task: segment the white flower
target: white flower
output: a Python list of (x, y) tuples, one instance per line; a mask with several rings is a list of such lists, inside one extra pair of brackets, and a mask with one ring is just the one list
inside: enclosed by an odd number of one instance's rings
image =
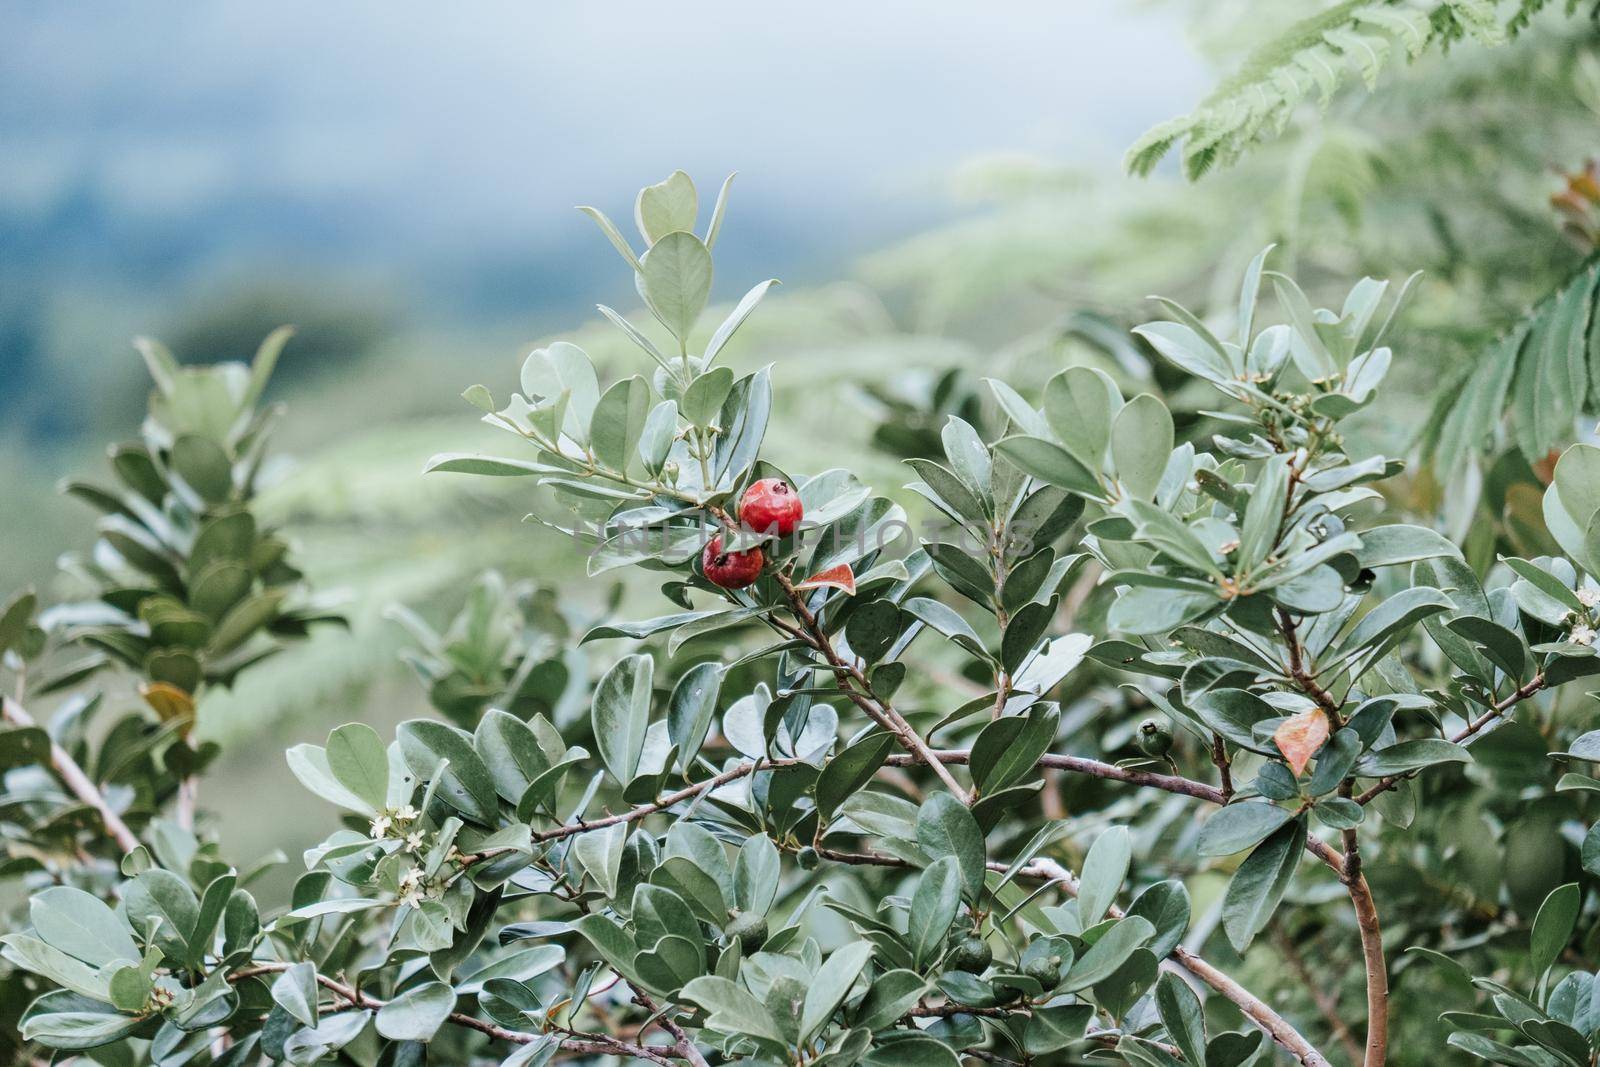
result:
[(394, 816), (397, 820), (405, 822), (413, 821), (420, 817), (420, 812), (408, 803), (403, 805), (394, 812)]
[(406, 835), (405, 840), (405, 849), (410, 852), (420, 852), (423, 842), (423, 833), (420, 831), (414, 831)]
[(1586, 586), (1579, 589), (1576, 594), (1579, 601), (1585, 608), (1593, 608), (1600, 603), (1600, 588), (1593, 586)]
[(380, 814), (372, 819), (370, 827), (370, 836), (374, 839), (382, 839), (386, 837), (392, 823), (389, 816)]
[(1596, 637), (1596, 630), (1586, 625), (1578, 625), (1573, 628), (1568, 638), (1571, 642), (1582, 645), (1591, 645)]

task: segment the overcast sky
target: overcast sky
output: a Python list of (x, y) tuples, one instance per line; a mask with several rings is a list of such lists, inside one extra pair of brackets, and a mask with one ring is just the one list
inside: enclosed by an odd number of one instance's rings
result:
[(472, 4), (240, 2), (43, 5), (0, 3), (8, 59), (0, 68), (0, 230), (15, 255), (61, 266), (151, 262), (176, 274), (263, 256), (374, 264), (402, 279), (425, 266), (565, 249), (590, 236), (570, 206), (592, 201), (626, 217), (631, 191), (681, 165), (710, 190), (727, 170), (739, 170), (737, 208), (776, 253), (805, 263), (827, 248), (846, 250), (948, 211), (944, 179), (970, 157), (1015, 152), (1110, 166), (1141, 129), (1190, 105), (1207, 80), (1174, 20), (1135, 2), (1018, 0), (975, 4), (821, 0), (785, 8), (744, 2), (581, 4), (525, 1)]

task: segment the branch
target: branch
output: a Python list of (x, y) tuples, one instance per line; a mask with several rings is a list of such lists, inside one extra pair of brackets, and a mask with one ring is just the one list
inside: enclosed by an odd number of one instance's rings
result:
[[(627, 1056), (668, 1067), (672, 1067), (672, 1060), (664, 1049), (628, 1043), (605, 1035), (595, 1035), (566, 1031), (573, 1036), (559, 1039), (561, 1047), (566, 1050), (598, 1055)], [(459, 1012), (452, 1012), (446, 1017), (449, 1023), (482, 1033), (492, 1038), (520, 1045), (530, 1044), (546, 1035), (509, 1030), (487, 1021)], [(316, 982), (357, 1008), (376, 1012), (388, 1003), (318, 972)], [(291, 964), (279, 962), (265, 962), (245, 967), (228, 975), (227, 982), (233, 984), (250, 978), (279, 973), (289, 969)]]
[(932, 754), (925, 741), (891, 705), (874, 693), (865, 675), (853, 664), (846, 662), (835, 650), (831, 641), (786, 575), (780, 572), (777, 578), (797, 618), (801, 621), (813, 647), (825, 657), (834, 672), (842, 692), (870, 718), (893, 733), (907, 751), (921, 757), (921, 761), (929, 765), (952, 793), (966, 806), (972, 803), (971, 795)]
[[(1460, 744), (1478, 733), (1516, 705), (1546, 688), (1545, 675), (1541, 672), (1504, 699), (1494, 704), (1487, 711), (1448, 739), (1454, 743)], [(1366, 805), (1382, 793), (1392, 788), (1401, 781), (1415, 776), (1418, 772), (1412, 772), (1388, 776), (1381, 779), (1355, 799), (1360, 805)]]
[[(79, 799), (98, 813), (108, 834), (126, 854), (141, 847), (138, 839), (110, 806), (99, 789), (66, 750), (51, 740), (51, 763), (59, 777)], [(21, 705), (5, 697), (0, 697), (0, 717), (18, 726), (27, 727), (38, 725)]]
[[(1343, 831), (1344, 861), (1338, 868), (1341, 882), (1346, 886), (1356, 916), (1365, 969), (1367, 1013), (1367, 1031), (1365, 1067), (1382, 1067), (1387, 1057), (1389, 1012), (1387, 971), (1376, 904), (1361, 868), (1358, 832), (1353, 828)], [(1294, 619), (1281, 607), (1276, 614), (1288, 650), (1290, 673), (1297, 685), (1327, 712), (1335, 730), (1341, 726), (1340, 703), (1315, 680), (1315, 673), (1304, 665)], [(1347, 779), (1339, 785), (1339, 795), (1348, 798), (1352, 796), (1351, 780)]]
[[(1223, 972), (1180, 945), (1174, 948), (1171, 960), (1162, 962), (1164, 968), (1182, 967), (1238, 1007), (1241, 1012), (1306, 1067), (1331, 1067), (1329, 1061), (1286, 1020), (1265, 1003)], [(1076, 896), (1078, 885), (1074, 875), (1054, 860), (1038, 858), (1022, 869), (1022, 874), (1043, 879), (1048, 883), (1062, 885), (1067, 892)], [(1126, 914), (1116, 904), (1107, 909), (1110, 916), (1120, 919)]]

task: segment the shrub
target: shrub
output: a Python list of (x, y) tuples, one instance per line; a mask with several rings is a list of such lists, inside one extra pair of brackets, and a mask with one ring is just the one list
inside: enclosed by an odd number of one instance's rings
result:
[[(21, 1040), (44, 1049), (187, 1062), (544, 1063), (564, 1054), (662, 1063), (933, 1064), (979, 1059), (1071, 1063), (1095, 1050), (1141, 1065), (1331, 1061), (1307, 1036), (1306, 1011), (1322, 1011), (1330, 1040), (1358, 1047), (1334, 1005), (1343, 976), (1305, 963), (1285, 925), (1302, 916), (1358, 948), (1366, 1004), (1365, 1063), (1389, 1054), (1389, 977), (1400, 970), (1366, 858), (1472, 845), (1429, 819), (1477, 776), (1475, 742), (1600, 667), (1594, 649), (1600, 449), (1574, 445), (1555, 467), (1543, 514), (1562, 557), (1508, 558), (1481, 576), (1448, 538), (1395, 512), (1378, 489), (1402, 462), (1347, 453), (1343, 425), (1380, 391), (1393, 354), (1382, 342), (1404, 294), (1365, 278), (1331, 311), (1255, 258), (1226, 338), (1179, 305), (1134, 332), (1162, 358), (1215, 393), (1212, 439), (1179, 441), (1167, 405), (1083, 366), (1063, 370), (1034, 401), (991, 379), (999, 435), (952, 415), (939, 431), (942, 456), (907, 460), (932, 520), (913, 534), (908, 511), (841, 469), (785, 472), (762, 458), (774, 376), (736, 373), (718, 359), (774, 283), (760, 282), (701, 340), (727, 186), (701, 232), (695, 186), (680, 172), (638, 196), (642, 253), (601, 213), (587, 209), (629, 266), (667, 345), (602, 307), (654, 367), (607, 384), (574, 344), (536, 348), (506, 403), (476, 385), (464, 397), (523, 446), (515, 457), (449, 453), (429, 470), (534, 480), (550, 494), (541, 519), (573, 533), (593, 576), (627, 566), (657, 575), (667, 614), (601, 621), (579, 640), (636, 642), (590, 685), (557, 601), (487, 578), (443, 636), (421, 625), (413, 662), (445, 718), (405, 721), (390, 742), (359, 722), (287, 753), (301, 783), (344, 813), (342, 826), (309, 852), (289, 899), (263, 912), (221, 843), (196, 837), (184, 785), (205, 763), (185, 738), (198, 697), (325, 616), (304, 596), (279, 539), (250, 517), (264, 421), (253, 412), (275, 341), (254, 369), (181, 370), (147, 348), (158, 389), (142, 444), (113, 457), (124, 490), (74, 490), (107, 513), (88, 574), (101, 591), (93, 609), (56, 609), (35, 626), (28, 595), (4, 613), (0, 638), (20, 696), (5, 701), (7, 873), (29, 884), (26, 915), (4, 939), (10, 989), (36, 995), (19, 1016)], [(1589, 1063), (1594, 978), (1561, 962), (1584, 901), (1571, 882), (1544, 898), (1525, 944), (1493, 957), (1484, 1006), (1444, 1016), (1453, 1048), (1508, 1064)], [(23, 708), (36, 694), (85, 682), (99, 659), (43, 682), (27, 669), (54, 643), (94, 646), (133, 672), (156, 719), (134, 712), (92, 737), (93, 698), (70, 703), (45, 732)], [(1403, 939), (1427, 946), (1404, 963), (1457, 979), (1470, 953), (1407, 897)], [(1258, 994), (1201, 952), (1250, 971), (1274, 931), (1311, 1009)], [(1062, 776), (1110, 791), (1079, 815), (1059, 812)], [(1102, 749), (1088, 756), (1059, 750), (1098, 714)], [(1081, 679), (1108, 675), (1132, 690), (1085, 703)], [(1265, 279), (1287, 321), (1265, 326), (1257, 301)], [(1600, 758), (1593, 734), (1565, 742), (1562, 760)]]

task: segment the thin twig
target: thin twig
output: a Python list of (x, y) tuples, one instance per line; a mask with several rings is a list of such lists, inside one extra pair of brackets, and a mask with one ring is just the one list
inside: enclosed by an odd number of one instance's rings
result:
[[(126, 854), (141, 847), (138, 839), (109, 804), (100, 790), (66, 750), (52, 740), (50, 745), (52, 765), (59, 777), (79, 799), (98, 813), (109, 835)], [(36, 726), (35, 721), (20, 704), (0, 695), (0, 714), (5, 720), (22, 727)]]
[[(671, 1055), (678, 1051), (628, 1043), (605, 1035), (563, 1031), (574, 1036), (558, 1039), (562, 1049), (596, 1055), (629, 1056), (667, 1067), (672, 1067)], [(450, 1023), (482, 1033), (493, 1038), (515, 1044), (530, 1044), (546, 1035), (511, 1030), (460, 1012), (452, 1012), (446, 1018)], [(317, 982), (359, 1010), (378, 1011), (389, 1003), (318, 972), (315, 977)], [(231, 985), (250, 978), (279, 973), (289, 969), (291, 964), (280, 962), (264, 962), (242, 968), (228, 976), (227, 980)]]
[(1362, 1048), (1339, 1013), (1336, 997), (1311, 971), (1281, 922), (1274, 920), (1271, 926), (1271, 933), (1278, 950), (1309, 994), (1334, 1037), (1341, 1044), (1352, 1065), (1360, 1063), (1363, 1057)]
[(858, 667), (839, 656), (830, 639), (787, 576), (780, 572), (777, 577), (786, 597), (815, 649), (824, 656), (833, 671), (842, 692), (870, 718), (892, 732), (908, 751), (921, 756), (951, 792), (964, 804), (971, 804), (971, 795), (932, 754), (926, 743), (917, 732), (887, 701), (877, 696), (866, 677)]
[[(1460, 744), (1478, 733), (1513, 707), (1544, 689), (1547, 685), (1544, 674), (1540, 673), (1504, 699), (1494, 704), (1485, 712), (1448, 739), (1454, 743)], [(1355, 798), (1358, 804), (1365, 805), (1403, 780), (1413, 777), (1417, 772), (1386, 776)]]

